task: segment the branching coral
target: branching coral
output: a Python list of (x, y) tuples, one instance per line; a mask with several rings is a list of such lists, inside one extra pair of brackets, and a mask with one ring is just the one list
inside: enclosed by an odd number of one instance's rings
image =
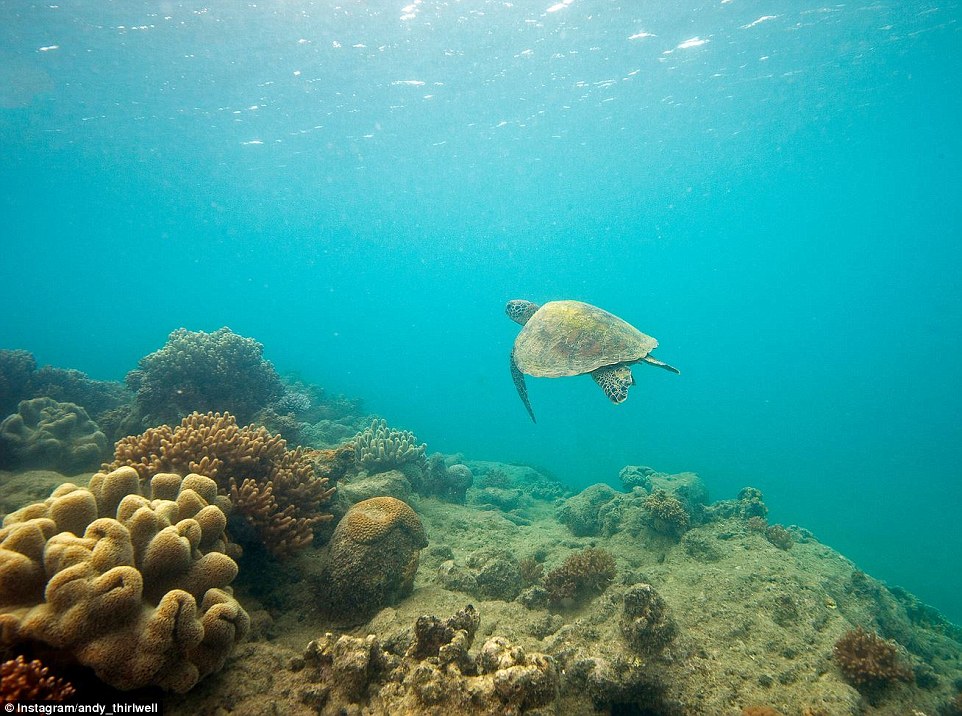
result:
[(136, 471), (127, 467), (92, 477), (88, 490), (69, 483), (60, 486), (45, 502), (32, 504), (6, 517), (0, 533), (0, 634), (5, 643), (40, 642), (70, 652), (79, 662), (92, 668), (101, 680), (123, 690), (152, 685), (181, 692), (190, 689), (202, 676), (220, 669), (235, 643), (246, 636), (250, 619), (231, 594), (228, 586), (237, 573), (237, 564), (224, 553), (226, 520), (213, 480), (199, 475), (156, 474), (150, 481), (148, 496), (142, 496)]
[(617, 570), (613, 555), (609, 551), (598, 548), (587, 548), (579, 552), (569, 555), (561, 565), (547, 573), (544, 578), (544, 586), (547, 591), (550, 603), (555, 607), (566, 606), (580, 602), (603, 592), (616, 576)]
[(126, 378), (128, 386), (136, 393), (134, 405), (146, 424), (174, 423), (193, 411), (214, 411), (229, 412), (243, 421), (251, 420), (253, 415), (283, 393), (283, 386), (273, 366), (262, 358), (263, 346), (253, 339), (241, 336), (224, 327), (212, 333), (194, 332), (181, 328), (171, 333), (164, 347), (140, 360), (138, 369), (129, 373)]
[(22, 701), (34, 701), (59, 702), (68, 699), (74, 695), (75, 689), (70, 683), (51, 675), (49, 669), (38, 660), (28, 661), (21, 655), (0, 664), (0, 701), (11, 703)]
[(900, 660), (895, 643), (885, 640), (875, 633), (866, 632), (861, 626), (842, 636), (836, 643), (833, 651), (835, 661), (847, 681), (856, 686), (881, 686), (898, 681), (913, 681), (913, 671)]
[(18, 412), (7, 417), (0, 424), (0, 441), (4, 442), (3, 451), (15, 467), (39, 467), (57, 470), (66, 474), (76, 474), (96, 467), (107, 452), (107, 439), (83, 408), (72, 403), (60, 403), (50, 398), (42, 397), (21, 401)]
[(358, 466), (371, 474), (396, 469), (401, 469), (406, 465), (411, 464), (421, 467), (425, 464), (426, 444), (418, 443), (415, 435), (411, 432), (389, 428), (385, 420), (373, 420), (371, 425), (353, 439)]
[(643, 506), (648, 518), (648, 524), (657, 532), (668, 535), (677, 536), (685, 532), (690, 527), (690, 518), (682, 502), (676, 497), (665, 490), (657, 489), (644, 499)]
[(197, 472), (215, 480), (221, 493), (230, 495), (237, 512), (244, 517), (270, 551), (277, 556), (284, 557), (310, 544), (313, 538), (315, 526), (332, 518), (321, 509), (333, 492), (326, 478), (318, 475), (324, 457), (330, 456), (337, 468), (342, 469), (344, 451), (288, 450), (285, 440), (261, 427), (239, 427), (234, 417), (228, 414), (208, 413), (203, 415), (195, 413), (183, 419), (175, 430), (163, 424), (140, 435), (122, 439), (115, 445), (115, 459), (106, 469), (129, 465), (135, 468), (143, 481), (159, 472)]

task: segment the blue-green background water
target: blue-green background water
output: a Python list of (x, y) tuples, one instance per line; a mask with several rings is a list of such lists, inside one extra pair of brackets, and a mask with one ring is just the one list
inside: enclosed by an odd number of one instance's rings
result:
[[(574, 486), (609, 481), (628, 463), (700, 472), (716, 499), (750, 484), (763, 490), (775, 521), (803, 524), (875, 576), (900, 584), (962, 622), (962, 168), (962, 15), (957, 1), (818, 5), (783, 1), (602, 2), (318, 2), (0, 2), (0, 154), (2, 225), (0, 347), (31, 349), (40, 361), (118, 380), (177, 327), (209, 331), (224, 325), (261, 341), (275, 366), (357, 397), (396, 426), (414, 429), (432, 450), (543, 465)], [(604, 307), (659, 338), (658, 357), (682, 369), (681, 377), (639, 366), (629, 401), (612, 407), (588, 378), (528, 381), (538, 425), (530, 424), (508, 376), (508, 354), (517, 329), (501, 312), (508, 298), (585, 300)]]

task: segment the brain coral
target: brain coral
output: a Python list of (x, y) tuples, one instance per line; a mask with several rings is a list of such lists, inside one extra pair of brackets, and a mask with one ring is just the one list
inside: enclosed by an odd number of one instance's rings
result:
[(237, 573), (236, 563), (224, 553), (226, 517), (218, 501), (214, 481), (198, 475), (157, 474), (150, 482), (150, 499), (138, 493), (138, 474), (130, 467), (95, 475), (86, 489), (69, 483), (59, 486), (45, 502), (32, 504), (7, 516), (0, 531), (0, 640), (4, 645), (33, 640), (71, 653), (79, 662), (92, 668), (100, 679), (119, 689), (133, 689), (151, 685), (184, 693), (203, 676), (220, 669), (233, 647), (249, 630), (249, 617), (230, 593), (229, 585)]
[(273, 366), (262, 358), (263, 346), (255, 340), (238, 335), (225, 327), (212, 333), (194, 332), (181, 328), (172, 332), (163, 348), (141, 359), (138, 369), (127, 374), (126, 383), (136, 393), (134, 406), (146, 424), (174, 423), (193, 411), (205, 412), (212, 411), (230, 412), (243, 421), (252, 420), (253, 414), (283, 394), (283, 386)]
[(411, 592), (418, 565), (420, 550), (428, 544), (420, 519), (406, 503), (393, 497), (375, 497), (357, 503), (351, 507), (336, 527), (331, 538), (328, 569), (327, 600), (333, 615), (341, 619), (362, 619), (383, 606), (397, 601)]
[(315, 525), (332, 518), (321, 509), (333, 493), (326, 478), (318, 475), (326, 456), (335, 466), (345, 458), (337, 451), (288, 450), (285, 440), (261, 427), (240, 427), (230, 414), (208, 413), (203, 415), (195, 413), (183, 419), (175, 430), (166, 425), (149, 429), (141, 435), (124, 438), (116, 443), (114, 461), (103, 469), (112, 469), (126, 465), (134, 467), (143, 481), (160, 472), (194, 472), (205, 475), (216, 481), (221, 494), (229, 494), (237, 512), (243, 516), (267, 548), (277, 556), (286, 556), (312, 543)]
[(38, 467), (52, 469), (71, 475), (96, 468), (107, 451), (107, 439), (83, 408), (72, 403), (60, 403), (46, 396), (19, 402), (18, 412), (7, 417), (0, 424), (0, 439), (3, 443), (3, 453), (9, 456), (9, 462), (16, 467)]

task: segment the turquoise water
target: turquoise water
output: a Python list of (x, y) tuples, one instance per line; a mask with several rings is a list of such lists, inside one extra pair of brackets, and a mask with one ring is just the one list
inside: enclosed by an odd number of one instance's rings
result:
[[(476, 458), (537, 463), (576, 487), (616, 478), (628, 463), (700, 472), (717, 500), (749, 484), (763, 489), (774, 521), (802, 524), (872, 574), (908, 589), (962, 623), (962, 361), (962, 51), (959, 3), (886, 2), (861, 5), (781, 2), (511, 2), (317, 3), (40, 3), (0, 0), (0, 162), (2, 217), (0, 347), (29, 349), (43, 362), (118, 380), (177, 327), (209, 331), (224, 325), (261, 341), (275, 366), (352, 396), (437, 449)], [(538, 424), (530, 423), (508, 375), (508, 355), (518, 328), (502, 314), (510, 298), (586, 300), (612, 311), (661, 340), (656, 356), (680, 368), (680, 376), (638, 365), (627, 403), (613, 407), (588, 378), (527, 381)]]

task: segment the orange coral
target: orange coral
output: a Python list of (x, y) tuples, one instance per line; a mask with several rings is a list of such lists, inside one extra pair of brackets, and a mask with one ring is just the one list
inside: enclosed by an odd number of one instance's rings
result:
[(877, 634), (866, 632), (861, 626), (842, 636), (836, 643), (833, 650), (835, 660), (845, 678), (854, 685), (870, 685), (879, 686), (901, 680), (910, 682), (913, 678), (913, 671), (900, 661), (895, 644), (882, 638)]
[(284, 557), (312, 542), (314, 526), (333, 517), (320, 509), (335, 490), (328, 487), (328, 478), (317, 473), (327, 472), (336, 478), (348, 458), (337, 450), (327, 454), (303, 448), (288, 451), (286, 440), (262, 427), (239, 427), (234, 417), (226, 413), (193, 413), (182, 420), (177, 429), (164, 425), (149, 429), (141, 435), (128, 437), (116, 442), (114, 462), (103, 467), (109, 469), (129, 465), (137, 470), (142, 480), (160, 472), (192, 472), (205, 475), (215, 480), (221, 493), (230, 495), (237, 512), (243, 515), (270, 551), (277, 556)]
[(66, 700), (75, 694), (75, 689), (70, 683), (51, 675), (48, 668), (38, 660), (28, 661), (21, 655), (0, 665), (0, 700), (9, 703), (20, 701), (51, 701), (58, 702)]

